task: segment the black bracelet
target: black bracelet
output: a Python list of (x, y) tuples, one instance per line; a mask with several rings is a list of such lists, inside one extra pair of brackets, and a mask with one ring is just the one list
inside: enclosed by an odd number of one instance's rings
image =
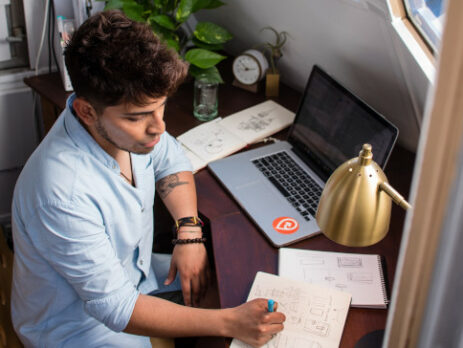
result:
[(175, 221), (175, 223), (173, 227), (173, 231), (174, 235), (178, 232), (179, 228), (183, 226), (190, 226), (203, 227), (204, 225), (203, 221), (198, 217), (194, 216), (192, 217), (187, 217), (181, 218)]
[(188, 239), (172, 239), (172, 243), (173, 245), (182, 244), (199, 243), (204, 243), (206, 242), (206, 238), (204, 237), (200, 238)]

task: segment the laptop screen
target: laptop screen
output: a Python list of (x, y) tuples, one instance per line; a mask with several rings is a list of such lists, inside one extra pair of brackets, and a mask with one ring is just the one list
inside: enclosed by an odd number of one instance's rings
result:
[(314, 66), (308, 82), (293, 125), (290, 131), (288, 141), (294, 146), (294, 150), (307, 162), (321, 171), (317, 174), (325, 181), (337, 167), (346, 161), (358, 155), (364, 143), (372, 144), (373, 158), (380, 167), (384, 168), (398, 135), (398, 130), (395, 126), (374, 110), (351, 93), (318, 67)]

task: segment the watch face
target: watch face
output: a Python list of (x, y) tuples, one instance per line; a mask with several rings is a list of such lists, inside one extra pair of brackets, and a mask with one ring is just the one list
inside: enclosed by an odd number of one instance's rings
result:
[(249, 55), (244, 54), (235, 58), (233, 65), (233, 72), (234, 76), (239, 82), (243, 84), (250, 85), (257, 82), (261, 75), (261, 69), (258, 63), (255, 58)]

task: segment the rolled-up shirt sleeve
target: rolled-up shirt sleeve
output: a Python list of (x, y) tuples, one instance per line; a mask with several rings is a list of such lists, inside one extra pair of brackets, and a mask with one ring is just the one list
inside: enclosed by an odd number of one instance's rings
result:
[(161, 140), (154, 149), (151, 155), (153, 160), (155, 177), (156, 180), (162, 179), (168, 175), (184, 171), (192, 171), (192, 166), (189, 160), (186, 156), (180, 143), (165, 131), (161, 136)]
[(37, 208), (35, 216), (28, 221), (27, 228), (28, 234), (34, 246), (56, 272), (70, 284), (84, 304), (85, 311), (114, 331), (118, 332), (123, 330), (127, 325), (133, 311), (139, 292), (129, 278), (111, 243), (110, 239), (105, 231), (105, 225), (98, 214), (92, 214), (92, 209), (74, 202), (66, 203), (55, 203), (51, 202)]

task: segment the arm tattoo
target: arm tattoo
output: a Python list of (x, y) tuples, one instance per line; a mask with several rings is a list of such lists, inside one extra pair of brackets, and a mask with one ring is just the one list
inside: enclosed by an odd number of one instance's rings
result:
[(188, 184), (188, 182), (186, 181), (179, 181), (179, 179), (178, 174), (171, 174), (160, 180), (159, 181), (156, 185), (156, 187), (159, 193), (161, 198), (165, 198), (166, 197), (172, 192), (175, 187)]

